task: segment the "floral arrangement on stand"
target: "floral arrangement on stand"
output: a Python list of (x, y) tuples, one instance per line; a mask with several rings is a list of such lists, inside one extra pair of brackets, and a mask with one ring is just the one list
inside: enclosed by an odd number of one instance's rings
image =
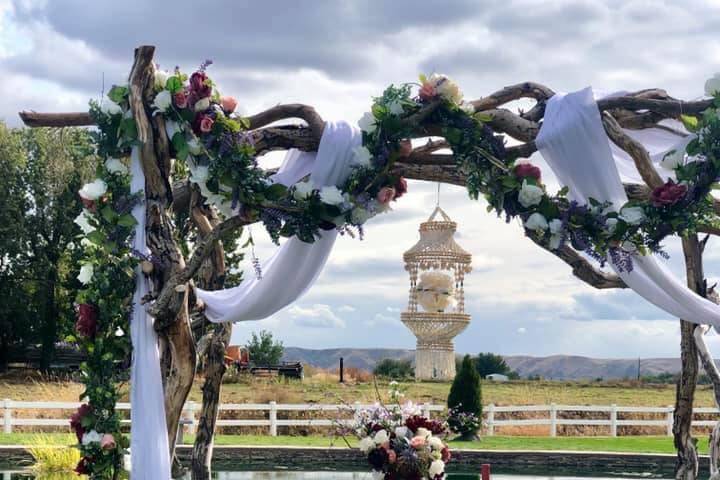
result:
[(380, 480), (419, 480), (423, 479), (438, 480), (445, 478), (445, 467), (452, 457), (451, 451), (443, 439), (447, 431), (447, 425), (443, 422), (430, 419), (422, 415), (421, 408), (409, 401), (401, 404), (400, 399), (404, 396), (397, 386), (397, 382), (392, 382), (390, 396), (393, 402), (389, 407), (378, 402), (370, 408), (360, 410), (356, 412), (351, 429), (359, 440), (358, 448), (365, 455), (372, 468), (373, 478)]
[(449, 410), (447, 422), (450, 430), (455, 434), (459, 435), (460, 439), (469, 438), (476, 435), (482, 426), (482, 419), (475, 414), (470, 412), (466, 412), (461, 409), (459, 404), (458, 406)]

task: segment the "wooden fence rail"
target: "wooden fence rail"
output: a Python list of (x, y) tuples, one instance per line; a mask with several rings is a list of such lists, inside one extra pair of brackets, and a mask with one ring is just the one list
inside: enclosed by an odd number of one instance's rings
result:
[[(484, 430), (486, 435), (493, 436), (497, 427), (547, 426), (549, 436), (557, 436), (559, 426), (607, 426), (611, 436), (618, 436), (618, 427), (632, 426), (641, 427), (663, 427), (668, 436), (672, 435), (673, 407), (636, 407), (612, 405), (558, 405), (496, 406), (491, 404), (484, 407)], [(330, 427), (351, 421), (326, 418), (278, 418), (278, 413), (283, 412), (323, 413), (334, 412), (341, 416), (343, 412), (347, 414), (370, 406), (356, 402), (352, 405), (330, 404), (281, 404), (271, 402), (263, 404), (255, 403), (221, 404), (220, 411), (249, 411), (261, 413), (258, 418), (240, 419), (219, 418), (217, 427), (266, 427), (270, 436), (277, 436), (278, 427)], [(4, 433), (13, 433), (13, 426), (67, 427), (69, 415), (57, 418), (31, 418), (26, 415), (19, 417), (12, 414), (20, 410), (42, 411), (47, 410), (62, 410), (71, 411), (77, 409), (79, 402), (32, 402), (7, 400), (1, 401), (3, 429)], [(193, 434), (198, 422), (199, 403), (187, 402), (180, 422), (186, 427), (178, 430), (181, 441), (184, 430)], [(445, 411), (445, 405), (423, 404), (421, 408), (426, 416)], [(694, 414), (720, 416), (720, 411), (715, 408), (694, 408)], [(713, 427), (716, 423), (716, 419), (697, 419), (691, 424), (696, 427)], [(598, 414), (606, 418), (566, 418), (568, 413), (573, 414), (581, 413)], [(130, 411), (130, 403), (117, 403), (118, 411)], [(629, 413), (638, 416), (653, 415), (653, 418), (619, 418)], [(517, 418), (531, 413), (534, 418)], [(124, 419), (123, 424), (130, 424), (130, 419)]]

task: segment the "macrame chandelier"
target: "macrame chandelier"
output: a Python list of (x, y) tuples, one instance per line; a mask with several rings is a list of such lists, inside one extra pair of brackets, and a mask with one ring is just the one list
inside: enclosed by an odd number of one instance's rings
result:
[(417, 339), (415, 374), (417, 379), (452, 380), (455, 375), (455, 359), (453, 339), (466, 328), (470, 321), (470, 315), (464, 312), (464, 276), (471, 271), (471, 255), (456, 243), (454, 237), (457, 225), (438, 205), (427, 221), (422, 223), (419, 228), (420, 240), (404, 254), (405, 269), (410, 273), (410, 289), (408, 307), (401, 315), (402, 322), (413, 332)]

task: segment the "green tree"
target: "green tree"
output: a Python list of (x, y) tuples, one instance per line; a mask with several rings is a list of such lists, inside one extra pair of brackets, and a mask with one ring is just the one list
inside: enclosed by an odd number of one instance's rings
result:
[(257, 335), (254, 331), (251, 336), (251, 340), (246, 345), (249, 355), (250, 361), (253, 365), (260, 366), (275, 365), (279, 364), (284, 351), (284, 347), (281, 341), (275, 341), (272, 334), (265, 330), (261, 330)]
[(378, 362), (374, 368), (373, 373), (378, 376), (396, 379), (403, 379), (415, 376), (414, 375), (414, 370), (409, 360), (403, 360), (387, 358)]
[[(481, 392), (480, 377), (469, 354), (463, 358), (460, 368), (455, 377), (451, 386), (448, 398), (448, 409), (477, 416), (480, 419), (482, 415), (482, 396)], [(462, 432), (465, 433), (470, 433), (474, 436), (476, 432)]]
[(48, 129), (8, 129), (0, 123), (0, 167), (4, 173), (0, 179), (0, 187), (6, 196), (0, 208), (0, 285), (12, 301), (0, 307), (1, 344), (6, 356), (13, 348), (35, 343), (41, 345), (41, 367), (46, 370), (52, 361), (56, 341), (71, 330), (74, 320), (72, 300), (79, 285), (71, 267), (72, 243), (79, 231), (73, 221), (82, 207), (76, 193), (90, 175), (94, 162), (87, 132), (79, 129), (52, 130)]
[(488, 352), (479, 354), (473, 360), (476, 370), (482, 379), (486, 378), (487, 375), (495, 373), (511, 376), (513, 373), (511, 369), (502, 356)]

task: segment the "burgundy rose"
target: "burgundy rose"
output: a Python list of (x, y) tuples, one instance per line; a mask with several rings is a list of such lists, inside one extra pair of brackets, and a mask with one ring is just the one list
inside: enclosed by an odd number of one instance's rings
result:
[(404, 177), (400, 177), (396, 183), (394, 187), (395, 189), (395, 195), (394, 199), (398, 199), (399, 198), (407, 192), (408, 188), (406, 179)]
[(193, 129), (196, 134), (211, 132), (214, 121), (209, 115), (205, 114), (198, 114), (195, 118), (193, 125)]
[(440, 422), (435, 420), (431, 420), (423, 416), (419, 415), (412, 415), (406, 419), (405, 426), (413, 432), (417, 432), (418, 428), (424, 428), (430, 431), (434, 435), (439, 435), (445, 433), (445, 428), (444, 424)]
[(98, 312), (96, 306), (89, 304), (82, 304), (78, 306), (77, 313), (77, 320), (75, 326), (76, 330), (82, 335), (90, 338), (94, 337), (97, 330), (97, 322)]
[(541, 172), (540, 168), (529, 163), (520, 163), (515, 166), (514, 171), (515, 175), (519, 178), (525, 178), (530, 177), (535, 179), (539, 181), (541, 178)]
[(75, 433), (79, 442), (81, 442), (85, 431), (82, 425), (82, 419), (92, 413), (92, 407), (87, 404), (82, 404), (75, 413), (71, 416), (70, 423), (71, 430)]
[(89, 457), (83, 457), (79, 462), (76, 467), (74, 471), (79, 475), (85, 475), (91, 473), (90, 466), (92, 463), (92, 459)]
[(94, 200), (86, 199), (82, 197), (80, 197), (83, 205), (85, 209), (94, 213), (96, 212), (96, 203)]
[(449, 448), (446, 445), (441, 451), (441, 460), (445, 463), (446, 463), (450, 460), (452, 456)]
[(196, 98), (202, 98), (209, 97), (212, 92), (212, 87), (206, 83), (208, 78), (205, 73), (201, 71), (197, 71), (191, 75), (190, 80), (190, 90), (194, 93)]
[(377, 448), (370, 451), (368, 455), (368, 462), (372, 465), (375, 470), (381, 470), (386, 463), (388, 462), (389, 458), (388, 453), (385, 449), (381, 448)]
[(182, 91), (175, 94), (174, 94), (173, 98), (174, 102), (177, 107), (182, 109), (187, 107), (188, 105), (188, 96), (187, 92), (183, 91)]
[(677, 184), (672, 180), (668, 180), (666, 184), (656, 188), (652, 191), (651, 198), (651, 203), (656, 207), (660, 207), (673, 205), (685, 196), (687, 190), (687, 186), (683, 184)]

